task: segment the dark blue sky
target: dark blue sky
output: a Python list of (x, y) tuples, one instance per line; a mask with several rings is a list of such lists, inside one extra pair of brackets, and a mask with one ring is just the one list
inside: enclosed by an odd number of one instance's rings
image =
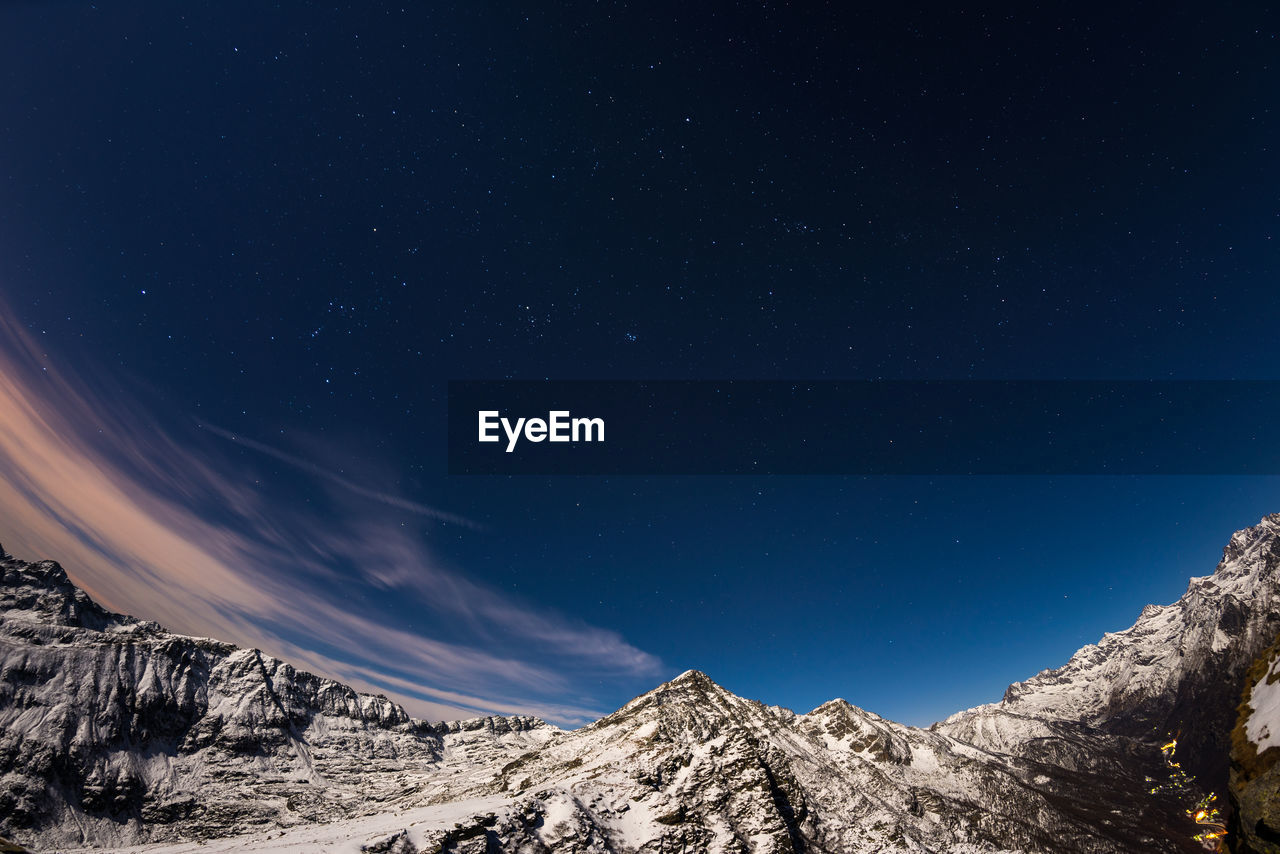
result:
[[(1006, 682), (1062, 662), (1077, 646), (1129, 624), (1146, 602), (1176, 599), (1188, 575), (1209, 573), (1229, 533), (1279, 509), (1274, 478), (464, 478), (445, 475), (444, 386), (450, 378), (1275, 379), (1280, 139), (1277, 15), (1262, 4), (1152, 4), (1012, 12), (722, 4), (336, 5), (330, 4), (5, 2), (0, 9), (0, 294), (40, 357), (76, 379), (80, 391), (25, 389), (85, 436), (84, 459), (109, 461), (155, 519), (189, 512), (179, 534), (213, 555), (219, 531), (263, 525), (235, 553), (260, 574), (413, 633), (506, 660), (535, 656), (562, 680), (508, 690), (494, 672), (463, 687), (400, 671), (474, 700), (607, 711), (662, 678), (698, 666), (737, 692), (804, 709), (835, 695), (916, 724), (998, 696)], [(342, 659), (345, 644), (296, 619), (270, 629), (277, 642)], [(360, 569), (360, 544), (386, 524), (404, 532), (405, 546), (383, 556), (396, 573)], [(105, 396), (130, 453), (93, 438), (101, 426), (65, 394)], [(213, 470), (259, 495), (251, 518), (225, 497), (229, 483), (159, 476), (158, 471)], [(63, 518), (69, 537), (107, 554), (114, 548)], [(346, 531), (319, 550), (307, 531)], [(571, 647), (611, 637), (586, 660)], [(243, 614), (246, 626), (275, 620), (268, 610)], [(236, 445), (198, 423), (262, 444)], [(152, 607), (119, 591), (115, 606)], [(555, 630), (523, 619), (552, 614)], [(459, 603), (486, 600), (479, 617)], [(53, 533), (30, 541), (57, 550)]]

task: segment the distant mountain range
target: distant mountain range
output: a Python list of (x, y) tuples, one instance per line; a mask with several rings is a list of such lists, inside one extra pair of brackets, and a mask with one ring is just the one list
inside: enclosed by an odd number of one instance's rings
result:
[[(1280, 668), (1280, 517), (1279, 513), (1232, 537), (1214, 574), (1192, 579), (1185, 595), (1169, 607), (1148, 606), (1133, 626), (1080, 650), (1067, 664), (1011, 686), (1001, 702), (959, 713), (927, 729), (900, 726), (837, 698), (804, 715), (737, 697), (700, 672), (689, 671), (589, 726), (565, 732), (532, 717), (492, 717), (438, 724), (412, 719), (395, 703), (305, 672), (255, 650), (174, 634), (153, 623), (107, 612), (74, 585), (55, 561), (27, 563), (0, 552), (0, 834), (34, 851), (164, 844), (147, 851), (592, 852), (1103, 852), (1192, 852), (1214, 843), (1194, 839), (1216, 832), (1214, 809), (1227, 813), (1229, 773), (1250, 828), (1231, 835), (1250, 851), (1269, 851), (1280, 735)], [(1242, 722), (1236, 710), (1247, 682), (1253, 697)]]

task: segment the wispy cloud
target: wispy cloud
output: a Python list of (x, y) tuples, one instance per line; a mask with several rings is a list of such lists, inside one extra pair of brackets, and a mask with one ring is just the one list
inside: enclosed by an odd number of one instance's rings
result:
[[(258, 647), (316, 671), (396, 696), (414, 713), (434, 718), (483, 713), (529, 713), (567, 724), (581, 723), (602, 711), (580, 703), (574, 677), (628, 679), (651, 676), (660, 668), (657, 660), (611, 631), (573, 621), (509, 597), (440, 564), (413, 530), (385, 508), (473, 529), (478, 526), (461, 516), (420, 504), (279, 448), (205, 424), (218, 443), (164, 431), (135, 400), (93, 392), (99, 386), (58, 365), (6, 312), (0, 312), (0, 529), (7, 550), (26, 558), (57, 558), (79, 584), (106, 606), (158, 621), (175, 630)], [(251, 463), (226, 452), (229, 440), (298, 469), (328, 488), (329, 512), (274, 501), (259, 486)]]
[(215, 435), (287, 463), (300, 470), (331, 482), (356, 495), (363, 496), (412, 513), (477, 529), (478, 525), (468, 519), (385, 492), (365, 487), (310, 461), (247, 437), (239, 435), (207, 422), (203, 422), (198, 426)]

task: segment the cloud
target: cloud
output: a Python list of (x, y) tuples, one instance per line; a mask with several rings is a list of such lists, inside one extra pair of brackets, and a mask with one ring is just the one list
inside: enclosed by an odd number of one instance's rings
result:
[(204, 429), (220, 437), (247, 447), (287, 463), (300, 470), (334, 483), (351, 492), (417, 514), (479, 530), (478, 524), (459, 516), (387, 493), (367, 488), (311, 462), (258, 441), (237, 434), (207, 422), (200, 425)]
[(370, 503), (474, 530), (476, 526), (464, 518), (371, 487), (295, 454), (240, 436), (233, 441), (303, 472), (328, 489), (327, 503), (282, 502), (263, 488), (251, 462), (228, 452), (229, 430), (204, 424), (217, 441), (163, 431), (138, 400), (119, 391), (104, 395), (109, 379), (86, 380), (58, 366), (6, 312), (0, 312), (0, 526), (8, 551), (29, 559), (52, 557), (62, 562), (73, 579), (107, 607), (155, 620), (174, 630), (257, 647), (325, 675), (396, 695), (412, 713), (436, 718), (462, 713), (525, 713), (568, 724), (584, 723), (599, 712), (574, 700), (576, 679), (633, 679), (655, 675), (659, 661), (608, 630), (581, 624), (504, 595), (439, 564), (411, 527)]

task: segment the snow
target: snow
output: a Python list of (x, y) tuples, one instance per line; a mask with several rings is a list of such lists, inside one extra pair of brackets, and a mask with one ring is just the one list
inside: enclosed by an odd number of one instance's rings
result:
[(543, 828), (547, 830), (555, 830), (563, 824), (570, 824), (576, 814), (576, 805), (570, 798), (562, 796), (548, 798), (543, 802), (544, 810)]
[(1263, 519), (1257, 527), (1234, 535), (1227, 553), (1212, 575), (1191, 577), (1185, 596), (1173, 605), (1147, 605), (1130, 629), (1105, 634), (1097, 644), (1084, 646), (1061, 668), (1043, 671), (1030, 679), (1011, 686), (1006, 700), (952, 715), (936, 727), (940, 731), (993, 750), (1005, 750), (1011, 743), (1025, 740), (1024, 723), (1032, 719), (1080, 722), (1096, 725), (1106, 720), (1107, 710), (1123, 708), (1148, 698), (1172, 694), (1184, 681), (1205, 670), (1238, 647), (1242, 637), (1249, 637), (1255, 629), (1235, 625), (1233, 615), (1242, 600), (1249, 602), (1255, 624), (1280, 608), (1280, 594), (1275, 583), (1273, 549), (1280, 533), (1279, 515)]
[(1259, 754), (1271, 747), (1280, 747), (1280, 655), (1271, 661), (1271, 665), (1260, 681), (1252, 689), (1249, 700), (1252, 711), (1246, 721), (1246, 734)]
[(649, 807), (641, 801), (635, 801), (616, 809), (602, 821), (621, 838), (627, 840), (642, 840), (649, 839), (656, 835), (655, 829), (656, 825)]
[[(410, 841), (419, 847), (427, 845), (426, 832), (432, 830), (447, 830), (477, 814), (500, 813), (510, 809), (511, 801), (500, 797), (485, 797), (415, 808), (395, 813), (387, 813), (331, 824), (308, 824), (282, 831), (278, 830), (212, 840), (146, 845), (114, 849), (123, 854), (219, 854), (225, 852), (252, 851), (268, 854), (307, 854), (311, 852), (333, 852), (337, 854), (359, 854), (361, 847), (403, 830), (407, 831)], [(101, 854), (101, 849), (71, 849), (70, 854)]]
[[(28, 839), (37, 850), (68, 850), (64, 840), (85, 838), (129, 854), (354, 852), (402, 832), (412, 845), (431, 850), (455, 823), (471, 828), (487, 813), (505, 852), (547, 846), (561, 854), (584, 854), (606, 843), (620, 850), (677, 848), (689, 834), (708, 852), (775, 850), (787, 832), (778, 798), (804, 805), (829, 849), (861, 854), (895, 848), (977, 854), (1034, 843), (1021, 826), (1053, 834), (1079, 825), (1081, 813), (1064, 813), (1054, 795), (1076, 780), (1075, 760), (1120, 761), (1102, 741), (1061, 739), (1102, 722), (1107, 710), (1170, 695), (1187, 677), (1242, 653), (1242, 638), (1257, 637), (1257, 622), (1280, 608), (1274, 547), (1280, 527), (1271, 524), (1250, 537), (1237, 538), (1215, 575), (1193, 580), (1185, 597), (1173, 606), (1149, 606), (1132, 627), (1083, 648), (1064, 666), (1010, 687), (1007, 700), (955, 715), (931, 731), (905, 727), (836, 700), (804, 716), (735, 696), (691, 670), (601, 721), (569, 733), (535, 722), (493, 718), (429, 728), (411, 725), (395, 705), (300, 673), (284, 664), (221, 644), (187, 650), (208, 672), (178, 671), (147, 646), (174, 638), (157, 627), (120, 658), (118, 642), (102, 645), (102, 633), (69, 626), (42, 636), (42, 628), (6, 635), (0, 613), (0, 665), (63, 675), (18, 686), (25, 702), (0, 711), (0, 729), (44, 745), (71, 731), (76, 745), (100, 743), (120, 719), (95, 720), (95, 691), (134, 690), (158, 701), (189, 689), (209, 699), (187, 748), (111, 754), (107, 769), (135, 769), (152, 794), (197, 793), (210, 815), (224, 817), (212, 832), (239, 836), (127, 847), (143, 838), (136, 826), (92, 825), (81, 837), (71, 823), (92, 817), (68, 812), (59, 839)], [(1249, 736), (1262, 750), (1280, 743), (1280, 662), (1275, 663), (1253, 689)], [(215, 748), (208, 731), (240, 739), (273, 736), (258, 755)], [(281, 733), (262, 700), (272, 683), (298, 726)], [(1078, 793), (1085, 807), (1104, 817), (1117, 798), (1103, 786)], [(176, 836), (192, 832), (181, 818), (159, 831)], [(1249, 623), (1239, 625), (1239, 602), (1249, 602)], [(22, 611), (35, 624), (47, 619), (40, 611)], [(1004, 836), (992, 836), (993, 818), (1000, 818)], [(1110, 834), (1105, 817), (1092, 830)], [(1068, 752), (1047, 755), (1044, 743)]]
[(1215, 628), (1211, 649), (1215, 652), (1220, 652), (1224, 650), (1229, 646), (1231, 639), (1221, 628)]
[(651, 721), (636, 729), (632, 736), (634, 740), (639, 741), (651, 738), (657, 731), (658, 726), (656, 721)]

